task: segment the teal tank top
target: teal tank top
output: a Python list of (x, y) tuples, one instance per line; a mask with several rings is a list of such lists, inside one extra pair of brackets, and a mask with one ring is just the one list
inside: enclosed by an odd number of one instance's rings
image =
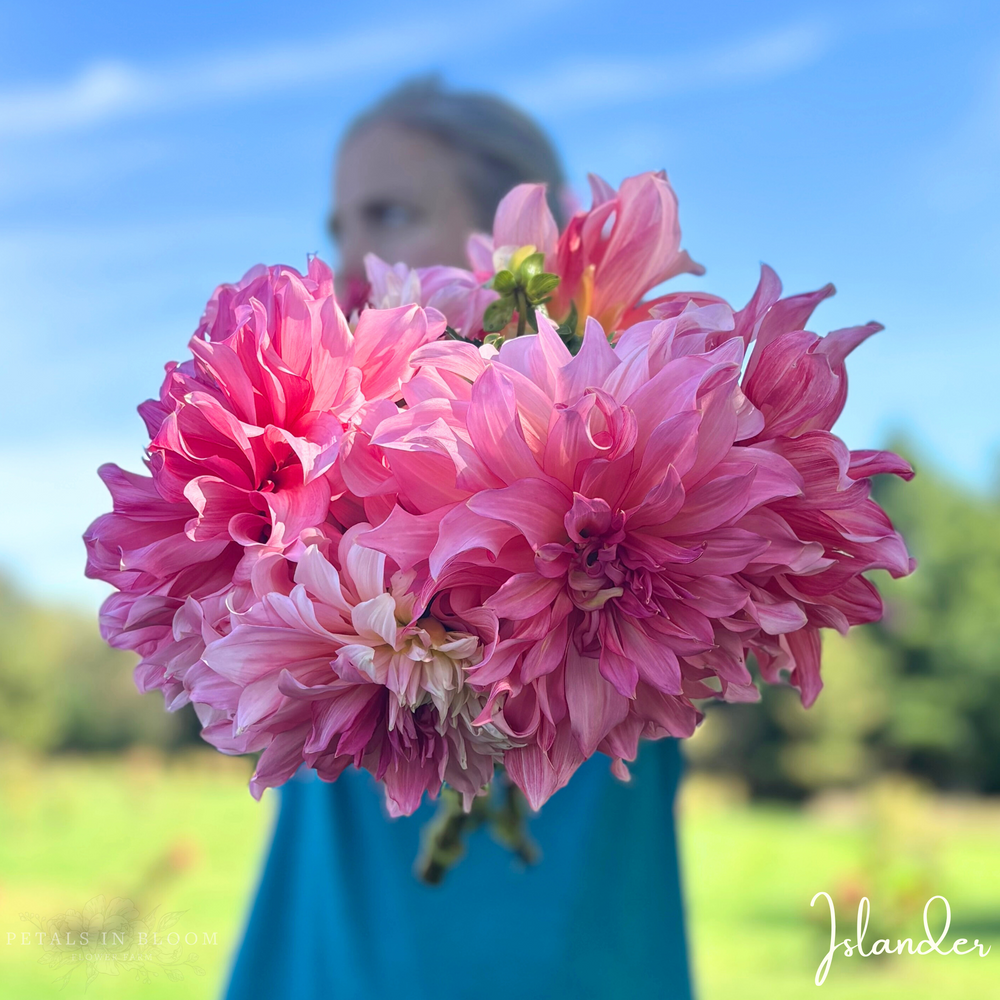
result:
[(272, 842), (226, 992), (226, 1000), (290, 997), (298, 1000), (545, 1000), (690, 999), (691, 993), (673, 808), (682, 762), (677, 740), (643, 743), (627, 785), (610, 775), (608, 758), (597, 754), (536, 814), (529, 813), (529, 829), (542, 854), (539, 864), (524, 867), (483, 828), (470, 835), (467, 854), (438, 887), (424, 885), (411, 873), (423, 826), (437, 806), (427, 800), (412, 817), (388, 819), (379, 788), (366, 772), (347, 770), (336, 783), (324, 783), (304, 768), (279, 791), (280, 804)]

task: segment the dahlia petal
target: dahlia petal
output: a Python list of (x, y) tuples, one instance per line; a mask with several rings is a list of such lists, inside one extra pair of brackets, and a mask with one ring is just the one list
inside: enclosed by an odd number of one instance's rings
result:
[(628, 501), (638, 503), (654, 485), (661, 481), (667, 468), (672, 466), (682, 478), (689, 472), (694, 462), (698, 446), (698, 433), (702, 415), (693, 409), (687, 412), (677, 413), (660, 422), (649, 436), (645, 446), (639, 471), (628, 493)]
[(914, 472), (912, 466), (898, 455), (887, 451), (862, 450), (851, 452), (848, 474), (852, 479), (859, 479), (881, 474), (889, 474), (896, 475), (908, 481), (913, 478)]
[(649, 685), (668, 694), (681, 694), (681, 676), (679, 664), (676, 654), (665, 644), (657, 641), (645, 632), (641, 626), (624, 619), (619, 621), (619, 632), (625, 657), (636, 665), (639, 678)]
[(680, 511), (687, 509), (685, 492), (678, 471), (671, 465), (666, 467), (661, 481), (650, 489), (643, 499), (643, 503), (629, 513), (627, 523), (630, 532), (663, 528), (670, 524), (672, 533), (674, 520)]
[(536, 744), (508, 751), (504, 759), (505, 768), (512, 779), (525, 795), (531, 809), (537, 812), (548, 798), (567, 783), (584, 758), (568, 725), (558, 726), (555, 738), (548, 752), (544, 751)]
[(530, 618), (538, 614), (550, 605), (557, 594), (563, 590), (565, 582), (561, 579), (548, 579), (535, 573), (523, 573), (512, 575), (486, 603), (498, 616), (519, 620)]
[(277, 687), (276, 678), (271, 674), (245, 685), (240, 694), (235, 719), (238, 733), (248, 729), (275, 712), (282, 706), (286, 699)]
[(302, 531), (322, 523), (326, 518), (331, 498), (331, 490), (329, 482), (325, 475), (302, 486), (261, 494), (270, 512), (274, 530), (268, 544), (274, 544), (279, 538), (285, 545), (295, 541)]
[(308, 592), (324, 603), (332, 606), (343, 613), (349, 613), (350, 608), (345, 597), (341, 584), (339, 573), (322, 554), (317, 545), (310, 545), (297, 564), (294, 578), (296, 583), (304, 586)]
[(756, 343), (746, 368), (744, 382), (753, 377), (763, 351), (772, 340), (785, 333), (804, 330), (806, 324), (818, 304), (835, 293), (836, 289), (832, 284), (828, 284), (816, 291), (782, 299), (771, 306), (760, 322), (756, 337)]
[(424, 514), (414, 515), (397, 505), (392, 508), (388, 517), (377, 527), (363, 533), (360, 537), (360, 544), (389, 555), (401, 570), (406, 571), (428, 557), (437, 543), (442, 520), (448, 511), (447, 507)]
[(399, 391), (401, 383), (410, 374), (409, 355), (415, 348), (438, 339), (443, 332), (446, 324), (444, 317), (435, 310), (424, 310), (414, 305), (404, 305), (394, 309), (364, 310), (360, 315), (355, 335), (353, 364), (363, 372), (361, 388), (367, 398), (390, 397)]
[(816, 353), (825, 355), (834, 369), (842, 365), (848, 354), (872, 335), (883, 330), (884, 326), (878, 323), (869, 323), (864, 325), (832, 331), (822, 338), (816, 347)]
[(249, 786), (254, 798), (259, 800), (267, 787), (275, 787), (282, 784), (292, 777), (301, 762), (301, 750), (302, 744), (309, 727), (307, 723), (275, 735), (259, 758)]
[(817, 628), (804, 628), (783, 636), (781, 642), (785, 644), (792, 658), (793, 667), (790, 676), (790, 682), (799, 689), (803, 706), (807, 708), (813, 704), (823, 685), (820, 675), (821, 646), (819, 632)]
[(541, 472), (527, 444), (518, 418), (514, 387), (498, 366), (491, 364), (473, 386), (471, 403), (467, 417), (469, 433), (474, 447), (490, 470), (506, 483), (514, 483), (520, 479), (538, 476)]
[(410, 357), (410, 363), (418, 368), (424, 365), (456, 374), (472, 382), (486, 370), (487, 364), (482, 354), (474, 345), (460, 342), (444, 340), (427, 344), (414, 351)]
[(554, 252), (558, 237), (558, 229), (547, 202), (545, 184), (520, 184), (512, 189), (499, 203), (495, 215), (493, 233), (493, 243), (495, 247), (510, 246), (516, 248), (532, 244), (537, 251), (546, 254)]
[(226, 636), (208, 645), (204, 654), (205, 661), (213, 671), (236, 684), (246, 685), (272, 672), (276, 673), (284, 664), (292, 662), (330, 662), (329, 642), (295, 629), (238, 625)]
[(323, 753), (334, 744), (335, 738), (348, 731), (377, 695), (379, 690), (376, 685), (356, 685), (347, 688), (341, 695), (324, 700), (316, 710), (313, 721), (303, 748), (306, 753)]
[(357, 543), (358, 536), (370, 528), (367, 524), (361, 524), (355, 526), (345, 534), (340, 544), (340, 559), (352, 581), (358, 596), (363, 602), (384, 594), (385, 554)]
[(396, 647), (398, 627), (395, 615), (396, 607), (394, 600), (390, 594), (383, 592), (375, 597), (354, 606), (351, 612), (352, 623), (355, 631), (363, 640), (375, 642), (381, 641), (391, 646)]
[(735, 315), (734, 335), (740, 337), (747, 347), (757, 336), (761, 322), (780, 297), (782, 286), (777, 274), (767, 264), (762, 264), (759, 282), (749, 303)]
[(758, 703), (761, 699), (761, 692), (754, 683), (741, 684), (727, 683), (723, 693), (723, 700), (729, 703)]
[(603, 386), (606, 379), (620, 364), (618, 355), (609, 343), (604, 331), (593, 317), (587, 317), (582, 344), (577, 354), (559, 371), (557, 379), (557, 399), (561, 401), (576, 398), (589, 388)]
[(777, 635), (792, 632), (805, 627), (807, 623), (807, 617), (800, 604), (795, 601), (777, 601), (769, 603), (755, 601), (752, 605), (752, 613), (765, 632), (771, 635)]
[(537, 812), (556, 790), (556, 775), (555, 770), (543, 750), (536, 743), (507, 751), (504, 760), (505, 769), (513, 781), (525, 796), (531, 809)]
[(451, 509), (442, 519), (438, 538), (430, 555), (428, 564), (432, 577), (439, 577), (450, 560), (472, 549), (483, 548), (494, 557), (498, 556), (501, 549), (515, 534), (515, 528), (505, 522), (485, 517), (463, 504)]
[(194, 541), (203, 541), (229, 537), (229, 525), (232, 518), (245, 512), (251, 505), (248, 491), (234, 486), (216, 477), (202, 476), (189, 481), (184, 492), (198, 516), (192, 520), (186, 534)]
[(481, 233), (474, 233), (469, 238), (466, 245), (467, 255), (477, 278), (482, 281), (488, 280), (493, 275), (493, 243), (492, 236)]
[(639, 670), (635, 663), (628, 657), (605, 646), (601, 651), (599, 662), (599, 667), (602, 677), (611, 684), (622, 697), (629, 699), (634, 698), (637, 683), (639, 679)]
[(571, 503), (570, 493), (565, 487), (547, 480), (528, 478), (502, 489), (484, 491), (470, 498), (467, 505), (474, 513), (510, 524), (521, 532), (532, 546), (536, 548), (550, 541), (566, 541), (566, 536), (563, 518)]
[(540, 677), (549, 674), (562, 663), (567, 653), (568, 621), (564, 619), (542, 639), (531, 646), (525, 656), (521, 669), (521, 679), (523, 683), (528, 684)]
[[(742, 527), (715, 528), (704, 540), (700, 555), (685, 567), (685, 573), (701, 576), (723, 576), (741, 572), (757, 557), (769, 549), (770, 542), (755, 532)], [(691, 539), (692, 546), (696, 539)]]
[(634, 711), (643, 720), (653, 723), (666, 733), (673, 737), (684, 738), (692, 735), (700, 718), (700, 713), (684, 698), (665, 693), (650, 685), (642, 684), (638, 690)]
[[(558, 334), (555, 327), (549, 318), (539, 313), (536, 317), (538, 329), (537, 337), (534, 347), (536, 351), (536, 355), (541, 357), (548, 369), (554, 385), (558, 388), (560, 371), (572, 362), (572, 355)], [(558, 402), (558, 394), (554, 397)]]
[(609, 731), (627, 716), (630, 703), (601, 674), (599, 662), (596, 658), (581, 655), (571, 643), (568, 649), (565, 680), (567, 702), (573, 735), (585, 757), (591, 757)]
[(755, 474), (753, 470), (746, 474), (722, 475), (708, 481), (687, 495), (682, 509), (669, 523), (669, 534), (673, 537), (704, 532), (722, 526), (741, 515), (746, 509)]

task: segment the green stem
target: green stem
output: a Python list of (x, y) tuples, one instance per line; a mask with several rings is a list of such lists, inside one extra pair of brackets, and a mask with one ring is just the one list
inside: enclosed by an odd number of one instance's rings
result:
[(491, 830), (496, 840), (516, 854), (525, 865), (535, 864), (540, 856), (540, 850), (530, 836), (527, 826), (527, 816), (526, 801), (519, 789), (504, 772), (501, 777), (504, 783), (503, 798), (500, 808), (494, 812), (491, 824)]
[(475, 798), (469, 813), (464, 812), (461, 795), (447, 786), (442, 789), (437, 812), (422, 832), (421, 850), (414, 867), (415, 873), (426, 884), (439, 885), (449, 870), (455, 866), (466, 853), (466, 837), (485, 823), (495, 840), (515, 854), (525, 865), (536, 863), (541, 853), (527, 830), (527, 806), (522, 793), (501, 768), (497, 777), (503, 784), (499, 806), (491, 804), (492, 795), (482, 795)]
[(516, 336), (523, 336), (526, 330), (528, 305), (524, 291), (519, 287), (516, 294), (518, 318), (518, 323)]
[(427, 884), (434, 885), (440, 884), (446, 874), (466, 853), (465, 835), (478, 828), (489, 817), (485, 797), (477, 797), (473, 802), (471, 811), (467, 813), (463, 810), (462, 796), (451, 788), (445, 786), (441, 792), (438, 809), (433, 819), (427, 824), (422, 832), (421, 850), (415, 864), (415, 871), (419, 878)]

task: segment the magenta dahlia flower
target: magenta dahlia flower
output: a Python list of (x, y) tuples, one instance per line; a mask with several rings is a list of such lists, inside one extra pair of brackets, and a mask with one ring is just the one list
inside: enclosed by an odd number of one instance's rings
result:
[(340, 449), (373, 402), (395, 399), (412, 371), (408, 358), (413, 349), (439, 336), (445, 325), (441, 315), (412, 306), (365, 312), (352, 333), (334, 298), (332, 273), (314, 257), (305, 276), (288, 267), (254, 268), (236, 285), (222, 285), (214, 293), (190, 346), (192, 360), (170, 364), (158, 398), (139, 407), (150, 434), (146, 478), (107, 465), (100, 471), (114, 498), (114, 511), (96, 520), (84, 535), (88, 550), (87, 574), (117, 587), (102, 609), (101, 632), (112, 645), (135, 650), (142, 657), (136, 675), (140, 690), (161, 687), (172, 709), (188, 701), (183, 677), (198, 661), (205, 642), (177, 617), (190, 599), (200, 603), (207, 638), (226, 627), (230, 607), (243, 607), (252, 597), (252, 586), (283, 572), (282, 557), (293, 560), (303, 552), (302, 534), (331, 522), (331, 498), (346, 491), (335, 466)]
[(514, 188), (498, 205), (492, 233), (472, 235), (467, 245), (472, 271), (451, 267), (410, 268), (400, 263), (391, 266), (370, 253), (365, 259), (368, 287), (363, 297), (372, 308), (384, 308), (412, 303), (441, 311), (454, 331), (469, 339), (482, 340), (484, 311), (497, 297), (490, 284), (496, 272), (507, 266), (514, 253), (525, 246), (544, 255), (546, 270), (559, 276), (559, 284), (546, 306), (547, 313), (556, 323), (567, 322), (575, 312), (580, 332), (588, 315), (596, 318), (607, 331), (618, 330), (647, 315), (653, 303), (639, 301), (651, 288), (683, 272), (702, 274), (705, 269), (681, 249), (676, 195), (663, 172), (650, 172), (626, 179), (617, 192), (597, 175), (590, 178), (593, 201), (591, 209), (577, 212), (560, 235), (542, 184), (523, 184)]

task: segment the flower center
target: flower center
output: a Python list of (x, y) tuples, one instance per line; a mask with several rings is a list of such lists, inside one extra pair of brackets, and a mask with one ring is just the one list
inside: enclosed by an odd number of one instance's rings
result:
[(577, 607), (587, 611), (599, 609), (610, 599), (622, 595), (622, 573), (618, 565), (618, 547), (625, 537), (624, 527), (625, 515), (621, 510), (613, 511), (604, 500), (577, 496), (572, 507), (565, 517), (565, 525), (569, 536), (572, 555), (568, 575), (570, 595)]

